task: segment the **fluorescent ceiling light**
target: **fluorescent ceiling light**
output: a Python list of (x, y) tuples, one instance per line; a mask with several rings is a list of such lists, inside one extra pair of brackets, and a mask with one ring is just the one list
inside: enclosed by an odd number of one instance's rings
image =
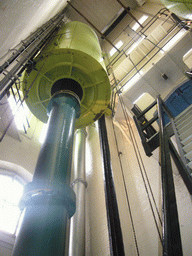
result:
[(127, 91), (128, 90), (141, 78), (141, 73), (138, 73), (132, 77), (123, 87), (123, 92)]
[(115, 46), (116, 48), (114, 48), (112, 48), (110, 52), (110, 56), (114, 55), (114, 54), (117, 50), (116, 49), (117, 48), (118, 49), (124, 44), (122, 43), (124, 42), (120, 41), (116, 44), (115, 45)]
[[(148, 17), (147, 15), (144, 15), (138, 20), (140, 24), (143, 24), (146, 20)], [(133, 26), (132, 29), (135, 31), (141, 26), (136, 22)]]
[(167, 44), (161, 49), (164, 51), (168, 51), (181, 37), (187, 32), (185, 31), (187, 30), (184, 29), (180, 30)]
[(142, 42), (145, 37), (144, 35), (140, 35), (142, 36), (131, 46), (127, 52), (127, 54), (129, 54)]

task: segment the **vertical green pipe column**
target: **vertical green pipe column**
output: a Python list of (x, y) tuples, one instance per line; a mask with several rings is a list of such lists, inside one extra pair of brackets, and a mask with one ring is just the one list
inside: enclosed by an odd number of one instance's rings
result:
[(73, 215), (75, 211), (75, 194), (69, 185), (70, 179), (72, 152), (74, 132), (75, 119), (79, 117), (80, 113), (80, 106), (78, 96), (72, 92), (64, 90), (55, 93), (52, 98), (48, 107), (50, 111), (48, 131), (47, 134), (46, 139), (41, 149), (36, 168), (33, 180), (31, 183), (26, 186), (22, 202), (24, 209), (22, 225), (16, 240), (12, 256), (63, 256), (65, 251), (65, 242), (67, 219)]

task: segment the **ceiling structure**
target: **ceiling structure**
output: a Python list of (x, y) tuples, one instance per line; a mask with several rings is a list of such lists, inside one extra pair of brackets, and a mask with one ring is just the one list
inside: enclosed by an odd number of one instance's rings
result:
[[(187, 79), (184, 73), (188, 68), (183, 61), (183, 55), (192, 48), (192, 44), (190, 39), (191, 35), (189, 31), (182, 28), (173, 18), (171, 14), (159, 0), (151, 0), (147, 1), (143, 0), (99, 0), (95, 1), (91, 0), (72, 0), (67, 6), (67, 1), (57, 1), (54, 3), (51, 1), (30, 1), (30, 3), (23, 1), (17, 2), (10, 0), (0, 2), (0, 21), (2, 25), (0, 40), (0, 64), (4, 61), (7, 56), (4, 56), (7, 51), (12, 55), (12, 50), (20, 41), (24, 39), (31, 33), (65, 7), (66, 11), (64, 21), (65, 22), (76, 20), (86, 23), (94, 28), (99, 38), (103, 53), (103, 56), (111, 85), (112, 91), (112, 106), (116, 120), (121, 121), (124, 119), (118, 103), (118, 94), (121, 92), (126, 106), (131, 116), (131, 109), (135, 101), (144, 93), (148, 93), (155, 99), (159, 94), (164, 99)], [(174, 46), (166, 49), (167, 43), (177, 34), (179, 39)], [(9, 114), (9, 121), (13, 117)], [(39, 15), (44, 10), (44, 15)], [(146, 105), (150, 104), (146, 100)], [(2, 117), (4, 112), (0, 112)], [(127, 8), (128, 12), (124, 9)]]
[[(155, 99), (159, 94), (164, 99), (187, 79), (184, 73), (188, 68), (183, 61), (183, 56), (192, 46), (190, 42), (190, 32), (183, 29), (173, 18), (170, 13), (160, 1), (107, 1), (74, 1), (70, 1), (73, 7), (68, 7), (67, 15), (70, 20), (78, 20), (92, 25), (105, 35), (107, 30), (124, 10), (122, 6), (129, 7), (131, 15), (128, 12), (124, 17), (107, 35), (107, 40), (97, 32), (103, 52), (108, 74), (113, 92), (123, 93), (124, 101), (129, 111), (133, 107), (133, 103), (144, 93), (149, 93)], [(182, 43), (177, 46), (172, 49), (167, 44), (176, 34), (179, 39), (178, 42), (182, 39)], [(117, 120), (123, 119), (122, 113), (117, 107), (115, 116)], [(113, 46), (118, 44), (121, 41), (119, 52)], [(143, 29), (136, 21), (136, 20), (142, 22)], [(113, 55), (110, 53), (113, 48), (114, 52)], [(168, 79), (163, 78), (164, 73), (165, 74)], [(117, 106), (118, 101), (115, 96)], [(76, 8), (80, 14), (75, 10)]]

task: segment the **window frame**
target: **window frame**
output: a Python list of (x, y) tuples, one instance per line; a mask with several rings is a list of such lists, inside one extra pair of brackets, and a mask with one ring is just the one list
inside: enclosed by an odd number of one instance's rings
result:
[[(27, 170), (20, 166), (13, 163), (8, 162), (0, 160), (0, 175), (4, 175), (12, 177), (20, 182), (23, 186), (32, 181), (32, 179), (33, 175), (27, 171)], [(10, 250), (12, 248), (16, 237), (17, 229), (20, 218), (22, 214), (21, 213), (14, 233), (12, 234), (8, 232), (1, 230), (0, 231), (0, 243), (2, 243), (2, 246), (8, 246)]]

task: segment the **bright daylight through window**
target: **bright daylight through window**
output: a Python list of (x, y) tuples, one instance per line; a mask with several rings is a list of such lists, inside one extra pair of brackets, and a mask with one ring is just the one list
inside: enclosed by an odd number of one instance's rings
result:
[(128, 81), (123, 87), (122, 90), (123, 88), (123, 93), (124, 93), (130, 89), (142, 76), (143, 75), (143, 71), (142, 70), (137, 73), (129, 80)]
[(181, 29), (170, 41), (166, 44), (165, 45), (160, 52), (163, 54), (166, 50), (167, 51), (173, 47), (176, 43), (187, 31), (185, 29)]
[[(124, 44), (122, 43), (124, 42), (120, 41), (116, 44), (115, 43), (115, 47), (118, 49)], [(112, 48), (110, 52), (110, 56), (114, 55), (114, 54), (117, 50), (114, 48)]]
[(3, 231), (13, 234), (15, 234), (16, 229), (19, 219), (21, 212), (18, 206), (20, 200), (23, 192), (23, 184), (17, 180), (14, 176), (10, 176), (1, 174), (0, 177), (0, 230)]
[(28, 126), (27, 122), (27, 118), (29, 117), (30, 112), (25, 102), (21, 103), (23, 104), (21, 106), (19, 101), (16, 102), (13, 96), (11, 94), (8, 99), (10, 107), (11, 107), (12, 113), (15, 117), (14, 119), (18, 130), (23, 130), (23, 125)]
[[(148, 16), (146, 15), (144, 15), (138, 20), (140, 24), (142, 24), (147, 20)], [(138, 23), (135, 23), (132, 28), (135, 32), (140, 26)]]

